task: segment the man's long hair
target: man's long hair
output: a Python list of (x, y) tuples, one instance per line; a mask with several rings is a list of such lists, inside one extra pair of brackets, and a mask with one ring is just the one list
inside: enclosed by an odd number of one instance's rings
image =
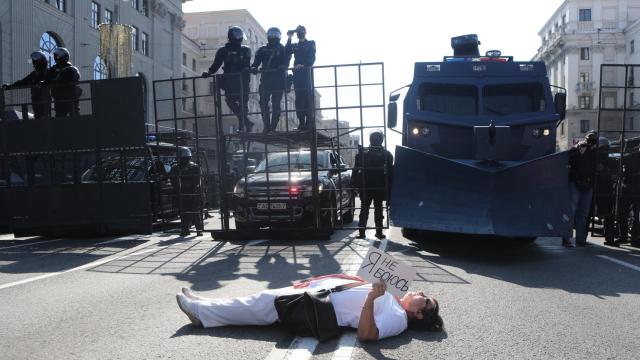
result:
[(435, 332), (444, 330), (444, 324), (443, 320), (439, 314), (439, 305), (437, 300), (433, 299), (435, 306), (429, 309), (428, 310), (426, 306), (422, 311), (422, 319), (414, 318), (409, 321), (408, 327), (413, 330), (424, 331), (431, 331)]

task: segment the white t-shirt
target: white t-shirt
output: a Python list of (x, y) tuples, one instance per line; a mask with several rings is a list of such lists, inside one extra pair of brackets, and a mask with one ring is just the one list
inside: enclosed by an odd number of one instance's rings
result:
[[(385, 338), (398, 335), (407, 329), (408, 323), (406, 312), (395, 298), (388, 291), (384, 295), (379, 297), (374, 300), (374, 318), (378, 331), (379, 339)], [(360, 286), (329, 295), (334, 308), (339, 326), (348, 326), (357, 329), (362, 309), (368, 294), (371, 289), (371, 283)], [(311, 289), (328, 289), (345, 284), (352, 283), (354, 280), (335, 278), (329, 278), (312, 281), (309, 287)]]

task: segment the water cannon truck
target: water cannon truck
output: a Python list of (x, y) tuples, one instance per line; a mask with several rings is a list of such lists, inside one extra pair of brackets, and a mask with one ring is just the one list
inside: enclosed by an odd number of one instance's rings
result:
[[(415, 62), (413, 80), (404, 96), (401, 127), (402, 143), (395, 148), (394, 178), (390, 198), (390, 217), (394, 225), (404, 229), (533, 239), (540, 236), (569, 236), (572, 224), (568, 190), (568, 152), (556, 152), (556, 127), (565, 116), (566, 90), (550, 85), (544, 62), (533, 61), (519, 62), (495, 49), (481, 56), (477, 34), (452, 37), (453, 56), (445, 56), (442, 62)], [(398, 102), (401, 88), (391, 93), (388, 109), (388, 128), (397, 127)]]

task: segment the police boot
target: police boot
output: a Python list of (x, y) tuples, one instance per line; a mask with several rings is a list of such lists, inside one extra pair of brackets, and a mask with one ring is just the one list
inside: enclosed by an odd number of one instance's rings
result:
[(366, 237), (365, 229), (359, 229), (359, 233), (356, 237), (356, 238), (361, 239), (365, 239)]
[(379, 239), (383, 239), (387, 237), (383, 234), (383, 233), (381, 228), (376, 228), (376, 230), (375, 237)]

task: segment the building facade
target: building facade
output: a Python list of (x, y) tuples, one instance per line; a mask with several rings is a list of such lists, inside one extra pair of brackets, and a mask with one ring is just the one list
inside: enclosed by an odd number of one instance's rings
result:
[[(567, 92), (567, 118), (559, 124), (557, 134), (558, 150), (566, 150), (583, 138), (588, 131), (597, 129), (598, 106), (609, 109), (621, 108), (625, 100), (623, 91), (612, 89), (604, 89), (600, 95), (599, 84), (612, 85), (624, 85), (624, 73), (609, 68), (601, 74), (601, 64), (622, 64), (639, 63), (640, 59), (635, 49), (635, 41), (640, 39), (640, 0), (565, 0), (538, 33), (543, 43), (533, 59), (545, 62), (551, 84), (566, 88)], [(603, 118), (599, 127), (619, 131), (614, 124), (604, 124), (609, 119)], [(627, 120), (628, 126), (640, 128), (640, 122), (634, 125), (634, 118)]]
[(102, 23), (120, 23), (133, 26), (132, 43), (132, 66), (130, 74), (144, 77), (146, 97), (147, 122), (152, 123), (153, 101), (151, 88), (154, 80), (180, 76), (182, 39), (181, 31), (184, 26), (182, 3), (191, 0), (1, 0), (0, 5), (0, 83), (10, 83), (22, 78), (31, 71), (31, 64), (27, 61), (31, 52), (39, 50), (49, 54), (57, 47), (65, 47), (70, 51), (71, 61), (80, 71), (82, 80), (104, 79), (109, 77), (111, 65), (100, 58), (98, 25)]

